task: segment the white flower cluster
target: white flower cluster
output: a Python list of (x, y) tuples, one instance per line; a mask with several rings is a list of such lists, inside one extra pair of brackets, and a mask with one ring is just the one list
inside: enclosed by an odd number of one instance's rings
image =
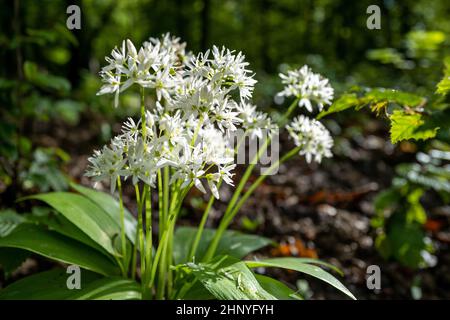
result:
[[(116, 48), (106, 60), (109, 64), (100, 73), (104, 84), (98, 94), (115, 93), (116, 106), (120, 93), (134, 84), (155, 90), (157, 98), (156, 107), (145, 112), (145, 125), (143, 130), (141, 120), (137, 122), (130, 118), (124, 123), (122, 133), (112, 139), (111, 144), (98, 151), (89, 159), (90, 165), (86, 174), (98, 181), (110, 178), (113, 192), (118, 177), (132, 180), (133, 185), (141, 181), (154, 187), (158, 170), (168, 167), (171, 169), (171, 183), (178, 183), (183, 188), (192, 184), (205, 193), (205, 182), (215, 197), (219, 198), (217, 184), (222, 180), (226, 183), (232, 185), (235, 151), (228, 143), (227, 137), (232, 132), (240, 128), (255, 136), (261, 136), (261, 130), (273, 128), (270, 118), (246, 102), (251, 98), (255, 81), (251, 72), (247, 69), (248, 63), (244, 61), (244, 55), (222, 48), (215, 47), (211, 50), (194, 57), (185, 53), (185, 45), (167, 34), (161, 39), (152, 39), (137, 50), (130, 40), (124, 41), (120, 50)], [(237, 101), (232, 97), (241, 96)]]
[(329, 132), (319, 121), (301, 115), (295, 119), (286, 127), (296, 146), (301, 147), (299, 154), (304, 155), (308, 163), (310, 163), (314, 156), (315, 161), (320, 163), (323, 157), (332, 157), (331, 149), (333, 145), (333, 140)]
[(331, 86), (328, 79), (324, 78), (319, 74), (313, 73), (311, 69), (305, 64), (303, 67), (297, 70), (289, 70), (286, 75), (280, 73), (279, 75), (282, 80), (282, 83), (286, 85), (283, 90), (276, 95), (281, 98), (293, 96), (300, 99), (299, 104), (300, 107), (305, 107), (309, 112), (313, 111), (312, 101), (316, 103), (319, 111), (323, 109), (324, 105), (328, 105), (332, 102), (334, 94), (334, 90)]
[(181, 73), (177, 72), (182, 66), (189, 56), (185, 51), (185, 43), (181, 43), (179, 38), (171, 37), (170, 34), (166, 34), (160, 39), (150, 38), (138, 51), (130, 40), (123, 41), (120, 49), (116, 47), (111, 53), (111, 57), (104, 58), (109, 64), (101, 69), (100, 75), (104, 84), (97, 95), (115, 93), (115, 106), (118, 106), (119, 93), (124, 91), (135, 83), (145, 88), (155, 88), (158, 100), (164, 97), (168, 100), (177, 87), (181, 85), (183, 81)]

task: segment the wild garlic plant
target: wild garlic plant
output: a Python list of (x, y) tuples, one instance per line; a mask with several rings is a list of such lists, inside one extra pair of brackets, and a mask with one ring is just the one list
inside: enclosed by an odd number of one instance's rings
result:
[[(110, 184), (112, 193), (117, 190), (121, 213), (121, 233), (120, 237), (121, 257), (119, 263), (123, 276), (135, 278), (140, 269), (143, 297), (160, 299), (177, 297), (174, 291), (175, 272), (173, 258), (174, 229), (183, 201), (192, 187), (210, 196), (186, 260), (195, 263), (197, 250), (210, 212), (215, 200), (220, 198), (220, 188), (223, 183), (236, 187), (214, 235), (201, 262), (208, 262), (214, 258), (220, 240), (241, 207), (263, 180), (281, 164), (296, 155), (305, 156), (308, 162), (315, 161), (320, 162), (323, 157), (331, 157), (333, 141), (329, 132), (320, 122), (302, 115), (290, 121), (291, 116), (297, 108), (303, 108), (310, 112), (316, 107), (319, 111), (332, 102), (334, 92), (328, 80), (315, 73), (307, 66), (280, 75), (284, 88), (276, 97), (293, 99), (278, 125), (266, 114), (258, 110), (251, 102), (253, 90), (257, 81), (242, 53), (214, 46), (211, 50), (195, 55), (188, 53), (179, 38), (167, 34), (158, 39), (152, 38), (137, 49), (130, 40), (123, 41), (120, 47), (116, 47), (106, 59), (107, 65), (99, 72), (104, 83), (97, 95), (114, 94), (114, 106), (118, 107), (120, 94), (132, 86), (137, 86), (140, 91), (141, 111), (139, 119), (128, 118), (123, 124), (121, 133), (113, 138), (110, 144), (95, 152), (89, 159), (90, 164), (86, 174), (97, 182), (107, 180)], [(271, 142), (270, 136), (259, 149), (239, 180), (234, 179), (236, 147), (230, 146), (226, 139), (239, 128), (252, 138), (261, 138), (264, 131), (272, 133), (279, 129), (277, 125), (285, 127), (296, 146), (282, 155), (267, 171), (248, 186), (246, 186), (256, 164)], [(134, 248), (126, 242), (123, 197), (123, 183), (131, 183), (135, 189), (138, 223)], [(158, 235), (154, 240), (152, 223), (158, 220)], [(155, 101), (151, 107), (149, 101)]]

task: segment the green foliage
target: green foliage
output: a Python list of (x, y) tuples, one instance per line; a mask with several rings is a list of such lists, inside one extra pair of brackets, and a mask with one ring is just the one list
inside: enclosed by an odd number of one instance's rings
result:
[(450, 91), (450, 57), (446, 57), (444, 61), (445, 68), (444, 71), (444, 76), (441, 81), (437, 84), (437, 88), (436, 93), (446, 96)]
[(381, 107), (385, 108), (389, 104), (394, 104), (406, 107), (415, 107), (423, 104), (425, 100), (423, 97), (414, 94), (392, 89), (378, 88), (373, 89), (357, 90), (360, 92), (345, 93), (332, 104), (327, 110), (323, 110), (317, 117), (319, 119), (330, 114), (343, 111), (350, 108), (354, 108), (358, 110), (366, 106), (370, 107), (376, 111)]
[(41, 227), (33, 225), (29, 223), (23, 223), (15, 228), (15, 230), (5, 237), (0, 238), (0, 248), (6, 247), (11, 248), (17, 248), (27, 250), (41, 255), (54, 260), (70, 264), (75, 264), (86, 269), (105, 275), (114, 275), (119, 273), (118, 269), (111, 260), (103, 254), (83, 244), (52, 231), (48, 231)]
[(246, 265), (245, 263), (229, 257), (224, 256), (218, 258), (210, 263), (203, 263), (198, 265), (191, 263), (187, 263), (186, 266), (192, 274), (215, 298), (223, 300), (272, 300), (276, 298), (261, 287), (254, 275)]
[(345, 93), (330, 106), (327, 110), (323, 110), (317, 117), (318, 119), (330, 114), (343, 111), (352, 108), (359, 110), (367, 105), (378, 115), (382, 114), (383, 110), (386, 114), (390, 105), (396, 108), (392, 112), (388, 117), (391, 125), (390, 134), (391, 142), (396, 143), (400, 141), (412, 139), (417, 140), (426, 140), (435, 137), (440, 127), (442, 120), (432, 121), (432, 118), (422, 112), (414, 111), (415, 108), (420, 108), (427, 101), (423, 97), (413, 94), (396, 90), (377, 88), (379, 89), (368, 89), (361, 93)]
[(53, 75), (46, 73), (40, 71), (35, 63), (26, 60), (23, 67), (25, 76), (28, 81), (34, 85), (46, 90), (50, 90), (60, 94), (66, 94), (70, 91), (71, 87), (69, 82), (64, 78)]
[(273, 258), (271, 259), (266, 259), (259, 261), (246, 261), (247, 266), (251, 268), (266, 267), (270, 267), (281, 268), (290, 270), (294, 270), (311, 276), (321, 280), (331, 285), (345, 294), (351, 298), (356, 300), (352, 293), (339, 281), (333, 276), (321, 268), (313, 264), (324, 264), (319, 261), (313, 259), (291, 258)]
[(417, 57), (426, 57), (434, 54), (440, 47), (446, 39), (446, 35), (442, 31), (432, 30), (434, 31), (415, 30), (408, 33), (406, 38), (407, 44), (409, 50), (411, 55)]
[(439, 128), (423, 129), (424, 121), (422, 115), (418, 113), (410, 113), (400, 110), (395, 110), (389, 118), (391, 122), (391, 127), (390, 131), (392, 144), (404, 140), (412, 139), (417, 140), (426, 140), (435, 137)]
[(112, 239), (116, 237), (120, 234), (120, 229), (118, 221), (111, 218), (104, 210), (82, 195), (66, 192), (52, 192), (54, 193), (41, 194), (28, 197), (27, 199), (35, 199), (43, 201), (52, 207), (85, 233), (90, 239), (94, 241), (102, 247), (109, 253), (113, 255), (117, 254), (113, 247)]
[(426, 236), (423, 227), (427, 219), (426, 211), (420, 202), (425, 190), (434, 190), (440, 194), (444, 201), (448, 201), (450, 193), (449, 179), (450, 175), (449, 166), (441, 163), (449, 158), (448, 152), (432, 150), (427, 154), (420, 153), (416, 156), (421, 163), (409, 163), (401, 164), (396, 167), (397, 176), (392, 187), (378, 194), (373, 204), (378, 215), (372, 221), (372, 225), (381, 231), (376, 240), (376, 246), (381, 255), (387, 259), (392, 258), (411, 268), (421, 268), (433, 265), (433, 261), (427, 258), (433, 251), (433, 246)]
[(57, 148), (41, 148), (39, 147), (34, 150), (30, 164), (27, 170), (22, 171), (20, 178), (23, 182), (24, 189), (31, 189), (36, 188), (44, 192), (51, 190), (61, 191), (67, 189), (68, 187), (67, 179), (64, 173), (60, 169), (63, 164), (69, 162), (70, 156), (61, 149)]
[[(70, 185), (81, 194), (62, 192), (56, 192), (27, 197), (28, 200), (34, 199), (46, 202), (51, 208), (34, 207), (33, 213), (20, 216), (13, 212), (4, 212), (0, 217), (0, 263), (8, 275), (28, 256), (27, 252), (35, 253), (59, 262), (78, 265), (82, 268), (82, 290), (72, 291), (66, 289), (67, 276), (60, 269), (34, 275), (14, 283), (0, 292), (0, 299), (141, 299), (141, 287), (136, 281), (116, 277), (124, 267), (118, 258), (120, 250), (111, 244), (117, 233), (118, 224), (112, 218), (120, 208), (117, 201), (109, 195), (74, 184)], [(250, 269), (258, 267), (257, 262), (237, 260), (271, 243), (269, 239), (251, 235), (245, 235), (235, 231), (227, 231), (219, 244), (216, 257), (209, 262), (197, 264), (185, 260), (197, 231), (193, 228), (183, 227), (177, 229), (174, 240), (175, 284), (175, 289), (182, 297), (192, 299), (206, 298), (229, 299), (300, 299), (298, 295), (286, 285), (274, 279), (254, 274)], [(346, 292), (335, 278), (315, 265), (319, 265), (339, 271), (331, 265), (314, 259), (270, 259), (260, 262), (266, 266), (288, 268), (312, 275)], [(205, 229), (197, 253), (196, 260), (204, 255), (208, 243), (213, 237), (215, 230)], [(130, 240), (135, 238), (136, 223), (128, 211)], [(36, 291), (37, 284), (40, 289)]]
[(279, 300), (302, 300), (301, 296), (290, 288), (285, 284), (279, 281), (274, 279), (267, 276), (261, 275), (256, 274), (255, 276), (262, 288)]
[[(69, 185), (75, 190), (93, 202), (107, 213), (118, 227), (120, 218), (120, 210), (119, 203), (109, 194), (102, 192), (73, 183)], [(134, 244), (135, 239), (136, 235), (136, 228), (137, 224), (136, 220), (128, 210), (124, 207), (125, 223), (125, 232), (130, 242)]]
[(69, 275), (62, 269), (55, 269), (53, 270), (44, 272), (33, 275), (18, 281), (14, 283), (0, 292), (0, 300), (76, 300), (84, 300), (88, 299), (97, 300), (120, 300), (141, 299), (140, 286), (134, 281), (114, 277), (108, 278), (104, 278), (95, 273), (83, 270), (80, 279), (80, 284), (81, 288), (76, 290), (68, 290), (66, 283)]
[[(235, 258), (240, 259), (244, 257), (248, 254), (272, 243), (270, 239), (254, 235), (243, 234), (237, 231), (227, 230), (221, 239), (216, 252), (219, 255), (228, 255)], [(174, 238), (174, 259), (176, 264), (181, 264), (187, 262), (186, 259), (195, 237), (198, 228), (188, 227), (181, 227), (176, 230)], [(215, 229), (204, 229), (200, 242), (195, 255), (195, 261), (202, 261), (204, 255), (215, 233)]]
[(407, 64), (405, 60), (403, 55), (397, 50), (393, 48), (383, 48), (381, 49), (372, 49), (367, 52), (367, 58), (371, 60), (378, 61), (383, 64), (392, 64), (398, 68), (407, 68)]

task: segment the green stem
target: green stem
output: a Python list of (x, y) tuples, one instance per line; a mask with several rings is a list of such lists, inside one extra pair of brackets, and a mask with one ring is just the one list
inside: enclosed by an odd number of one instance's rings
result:
[(151, 193), (151, 188), (145, 184), (144, 191), (146, 195), (145, 204), (145, 212), (146, 216), (145, 221), (145, 226), (146, 230), (145, 235), (146, 239), (145, 248), (145, 258), (146, 272), (144, 276), (144, 298), (151, 298), (151, 289), (148, 285), (149, 277), (149, 273), (152, 267), (153, 242), (152, 239), (152, 216)]
[[(205, 225), (211, 209), (213, 204), (214, 204), (216, 198), (212, 195), (211, 195), (202, 217), (195, 237), (189, 253), (187, 259), (187, 261), (191, 261), (194, 257), (199, 243), (201, 239), (204, 228)], [(247, 132), (244, 133), (244, 134), (239, 140), (234, 150), (234, 154), (237, 154), (241, 145), (245, 140), (245, 139)], [(222, 179), (220, 179), (218, 183), (217, 188), (219, 189), (222, 183)]]
[[(262, 154), (266, 151), (271, 141), (271, 137), (268, 137), (248, 166), (235, 191), (231, 199), (223, 216), (222, 220), (219, 227), (222, 226), (221, 229), (218, 229), (213, 238), (203, 259), (203, 261), (207, 261), (212, 258), (222, 235), (228, 224), (221, 223), (229, 220), (231, 221), (228, 217), (236, 204), (237, 201), (255, 166), (257, 162), (260, 158)], [(290, 105), (280, 121), (281, 124), (284, 125), (285, 121), (289, 118), (296, 106), (300, 98), (296, 98)], [(225, 225), (225, 229), (222, 228)]]
[(159, 219), (159, 241), (161, 241), (163, 230), (164, 232), (165, 226), (165, 222), (163, 208), (163, 186), (161, 169), (159, 169), (157, 174), (158, 186), (158, 203), (159, 213), (158, 211)]
[(265, 172), (266, 174), (260, 176), (253, 182), (249, 188), (240, 199), (235, 206), (228, 216), (224, 217), (218, 229), (217, 233), (223, 233), (231, 222), (240, 209), (249, 197), (254, 191), (272, 172), (274, 170), (279, 167), (279, 165), (283, 163), (292, 157), (300, 151), (301, 147), (296, 147), (287, 153), (280, 159), (276, 162)]
[(164, 201), (163, 199), (164, 209), (164, 217), (166, 220), (169, 214), (169, 199), (170, 195), (169, 190), (170, 174), (169, 170), (170, 170), (168, 166), (165, 166), (163, 170), (164, 175), (163, 184), (163, 193)]
[[(153, 263), (152, 269), (150, 274), (149, 287), (152, 287), (155, 281), (156, 277), (157, 270), (159, 270), (158, 275), (158, 283), (156, 297), (158, 299), (162, 299), (164, 296), (164, 290), (161, 286), (165, 287), (166, 271), (168, 267), (170, 270), (170, 265), (167, 265), (165, 259), (167, 255), (166, 250), (169, 238), (169, 237), (173, 236), (174, 227), (176, 222), (176, 218), (181, 208), (183, 201), (192, 185), (192, 183), (182, 191), (180, 197), (179, 194), (180, 194), (179, 185), (175, 188), (175, 192), (173, 193), (172, 198), (170, 209), (170, 215), (167, 220), (166, 228), (162, 232), (161, 239), (158, 245)], [(168, 253), (172, 256), (172, 251)], [(158, 262), (161, 260), (161, 263)]]
[(141, 282), (143, 277), (145, 273), (145, 265), (144, 252), (145, 248), (144, 244), (143, 223), (142, 215), (144, 199), (141, 199), (140, 194), (140, 192), (138, 184), (135, 185), (135, 190), (138, 207), (138, 213), (137, 211), (138, 219), (138, 224), (137, 233), (139, 241), (135, 245), (139, 244), (140, 259), (141, 275)]
[[(201, 219), (196, 235), (190, 250), (186, 261), (191, 262), (194, 257), (198, 247), (198, 245), (201, 239), (204, 228), (205, 225), (211, 209), (213, 204), (215, 200), (215, 196), (211, 196), (206, 207)], [(222, 181), (223, 180), (220, 180), (217, 186), (218, 190), (220, 188)]]
[(120, 176), (118, 176), (117, 179), (117, 183), (119, 194), (120, 219), (121, 227), (121, 242), (122, 252), (121, 252), (123, 260), (123, 271), (125, 277), (126, 275), (126, 271), (127, 267), (126, 264), (127, 258), (126, 247), (125, 226), (124, 210), (123, 201), (123, 196)]

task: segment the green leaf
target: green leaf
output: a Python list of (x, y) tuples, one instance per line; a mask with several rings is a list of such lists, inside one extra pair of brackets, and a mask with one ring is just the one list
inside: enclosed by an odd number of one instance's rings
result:
[(450, 73), (449, 75), (445, 75), (441, 81), (437, 84), (437, 88), (436, 93), (446, 96), (450, 91)]
[(317, 119), (320, 119), (326, 115), (346, 110), (347, 109), (354, 107), (360, 104), (360, 102), (356, 94), (354, 93), (348, 93), (344, 94), (337, 100), (326, 110), (324, 110), (318, 114)]
[(266, 259), (259, 261), (246, 261), (247, 266), (251, 268), (266, 267), (274, 267), (288, 269), (298, 271), (309, 275), (319, 279), (331, 285), (345, 294), (351, 298), (357, 300), (353, 295), (342, 283), (329, 273), (322, 269), (318, 267), (305, 262), (298, 258), (273, 258), (271, 259)]
[[(71, 182), (70, 186), (78, 192), (82, 194), (88, 198), (104, 210), (116, 223), (120, 229), (120, 209), (118, 201), (113, 197), (109, 194), (85, 187)], [(125, 232), (129, 240), (134, 244), (137, 225), (137, 222), (133, 215), (124, 207), (125, 219)]]
[(283, 283), (267, 276), (259, 275), (255, 275), (257, 280), (264, 290), (265, 290), (271, 294), (279, 300), (303, 300), (302, 297), (295, 292)]
[[(252, 252), (273, 243), (270, 239), (254, 235), (243, 234), (239, 232), (231, 230), (226, 230), (217, 248), (216, 255), (228, 255), (240, 259)], [(174, 240), (174, 258), (175, 264), (181, 264), (186, 262), (187, 256), (194, 240), (198, 228), (186, 227), (178, 227), (175, 233)], [(211, 229), (205, 228), (198, 246), (194, 261), (201, 261), (216, 231), (215, 229)]]
[(74, 294), (68, 297), (68, 299), (85, 300), (141, 300), (141, 289), (138, 283), (134, 281), (117, 277), (112, 278), (105, 278), (97, 280), (85, 286), (80, 290), (74, 290)]
[(262, 288), (249, 268), (242, 262), (236, 262), (236, 259), (229, 257), (218, 257), (214, 263), (202, 264), (196, 265), (190, 262), (186, 266), (191, 269), (192, 273), (203, 285), (208, 291), (218, 299), (223, 300), (275, 300), (275, 297)]
[(71, 222), (102, 247), (110, 254), (115, 255), (116, 253), (113, 247), (112, 239), (120, 234), (120, 229), (117, 223), (102, 209), (86, 197), (78, 194), (66, 192), (52, 192), (54, 193), (39, 194), (28, 197), (25, 199), (37, 199), (45, 202), (63, 215)]
[(64, 269), (55, 269), (27, 277), (14, 283), (0, 291), (0, 300), (8, 300), (12, 299), (19, 300), (32, 300), (36, 299), (43, 300), (88, 300), (118, 300), (141, 299), (140, 286), (134, 281), (117, 277), (105, 278), (101, 278), (98, 274), (85, 270), (81, 270), (80, 279), (80, 289), (73, 289), (71, 290), (67, 288), (67, 280), (70, 275)]
[(395, 206), (400, 200), (402, 196), (398, 189), (394, 187), (391, 187), (391, 188), (384, 190), (377, 194), (373, 202), (375, 210), (377, 213), (381, 214), (387, 209)]
[(402, 140), (406, 140), (410, 139), (419, 140), (421, 139), (426, 140), (435, 137), (439, 128), (429, 128), (422, 130), (421, 128), (425, 123), (423, 119), (421, 114), (415, 113), (407, 113), (401, 110), (395, 110), (391, 116), (390, 115), (391, 127), (390, 131), (391, 137), (391, 142), (396, 143)]
[(374, 106), (373, 110), (379, 113), (380, 109), (385, 107), (390, 103), (394, 103), (403, 106), (408, 106), (410, 107), (422, 105), (426, 100), (422, 97), (414, 94), (392, 89), (378, 88), (373, 89), (367, 89), (359, 98), (356, 93), (348, 93), (344, 94), (337, 100), (326, 110), (322, 111), (317, 118), (319, 119), (329, 114), (339, 112), (353, 107), (358, 110), (367, 105)]
[(117, 268), (106, 256), (91, 248), (81, 243), (69, 238), (63, 236), (55, 232), (44, 230), (43, 228), (27, 223), (20, 225), (6, 237), (0, 239), (0, 247), (18, 248), (30, 251), (42, 255), (51, 259), (70, 264), (76, 264), (83, 268), (105, 275), (114, 275), (119, 273)]
[(425, 267), (427, 266), (422, 254), (423, 251), (427, 249), (427, 245), (425, 241), (425, 235), (419, 223), (411, 223), (405, 222), (404, 214), (401, 212), (396, 212), (386, 229), (386, 235), (376, 242), (377, 248), (382, 252), (385, 258), (392, 257), (404, 265), (412, 268)]
[(425, 99), (421, 96), (406, 92), (392, 89), (380, 88), (374, 88), (376, 89), (371, 89), (363, 96), (362, 101), (368, 104), (378, 103), (382, 102), (395, 103), (402, 106), (407, 106), (412, 107), (420, 105), (424, 103)]
[(197, 281), (195, 281), (188, 291), (183, 295), (182, 299), (185, 300), (210, 300), (215, 299), (214, 295), (213, 295), (205, 288), (201, 282)]
[[(81, 230), (72, 223), (66, 218), (62, 215), (58, 213), (55, 214), (51, 208), (41, 208), (42, 209), (47, 209), (47, 212), (44, 213), (34, 214), (27, 217), (27, 221), (36, 223), (44, 226), (49, 230), (54, 231), (78, 241), (79, 241), (99, 251), (108, 255), (107, 251), (89, 237)], [(36, 207), (32, 209), (40, 208), (40, 207)]]
[[(60, 300), (67, 299), (78, 290), (69, 290), (67, 287), (67, 280), (70, 274), (66, 273), (66, 270), (60, 268), (52, 270), (38, 273), (22, 279), (15, 282), (0, 291), (0, 300)], [(95, 273), (85, 270), (81, 270), (81, 290), (94, 281), (101, 278), (101, 276)]]

